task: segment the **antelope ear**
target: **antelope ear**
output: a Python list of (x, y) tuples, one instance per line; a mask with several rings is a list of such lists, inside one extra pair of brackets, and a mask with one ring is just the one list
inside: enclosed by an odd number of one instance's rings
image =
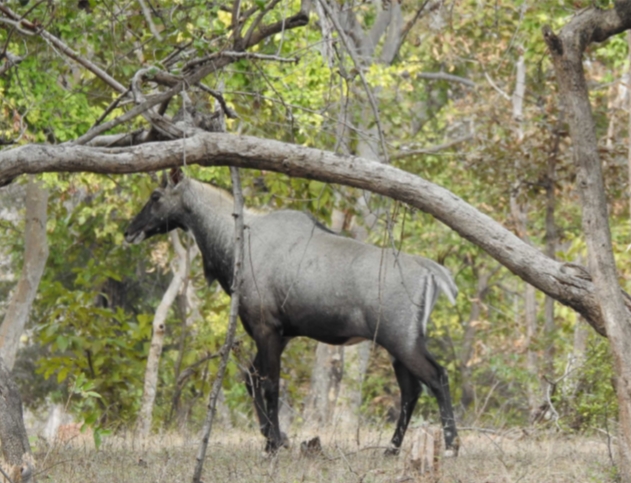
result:
[(177, 168), (172, 168), (169, 173), (169, 184), (174, 186), (180, 183), (184, 177), (183, 173), (179, 167)]

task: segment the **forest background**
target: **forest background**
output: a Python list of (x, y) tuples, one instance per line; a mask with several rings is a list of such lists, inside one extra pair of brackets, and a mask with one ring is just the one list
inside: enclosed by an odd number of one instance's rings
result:
[[(445, 187), (551, 256), (568, 263), (586, 263), (572, 154), (552, 68), (540, 28), (545, 23), (557, 29), (588, 2), (496, 2), (314, 2), (308, 25), (276, 32), (204, 80), (206, 86), (173, 101), (165, 113), (174, 116), (187, 101), (203, 116), (215, 112), (216, 97), (226, 101), (225, 130), (388, 162)], [(158, 237), (136, 247), (123, 243), (123, 230), (159, 181), (157, 176), (49, 173), (21, 179), (0, 191), (0, 320), (8, 313), (22, 267), (30, 254), (24, 228), (34, 218), (46, 227), (47, 250), (39, 253), (46, 265), (13, 369), (24, 403), (33, 410), (58, 402), (98, 432), (132, 429), (138, 422), (156, 312), (176, 271), (184, 274), (166, 321), (150, 427), (154, 429), (198, 427), (219, 361), (215, 356), (225, 337), (229, 301), (216, 285), (208, 289), (190, 236)], [(542, 423), (568, 431), (592, 431), (615, 426), (616, 400), (608, 344), (570, 309), (541, 294), (426, 213), (359, 190), (257, 170), (241, 170), (247, 205), (261, 209), (293, 208), (306, 211), (349, 236), (438, 260), (451, 270), (461, 291), (456, 308), (441, 300), (429, 329), (431, 350), (448, 369), (461, 425), (498, 428)], [(113, 78), (129, 81), (142, 67), (147, 98), (159, 90), (151, 78), (167, 67), (175, 74), (186, 71), (188, 59), (225, 48), (231, 41), (233, 11), (227, 5), (204, 1), (81, 1), (6, 2), (14, 12), (32, 19), (90, 63), (99, 65)], [(52, 41), (4, 21), (0, 36), (5, 58), (0, 79), (2, 144), (74, 141), (99, 122), (108, 105), (113, 118), (129, 108), (103, 79), (70, 58)], [(381, 424), (397, 417), (398, 391), (387, 354), (369, 344), (336, 350), (307, 340), (295, 340), (283, 355), (283, 403), (285, 423), (332, 422), (356, 418)], [(628, 43), (623, 34), (587, 51), (585, 61), (606, 183), (613, 240), (622, 287), (629, 291), (627, 253), (630, 246), (628, 176)], [(254, 350), (241, 330), (223, 385), (223, 423), (254, 426), (254, 415), (241, 375)], [(242, 2), (253, 17), (276, 23), (299, 9), (299, 1)], [(228, 168), (188, 166), (187, 175), (230, 188)], [(432, 397), (422, 396), (417, 418), (434, 420), (438, 414)], [(145, 123), (138, 117), (117, 132), (139, 130)], [(27, 206), (40, 193), (40, 208)]]

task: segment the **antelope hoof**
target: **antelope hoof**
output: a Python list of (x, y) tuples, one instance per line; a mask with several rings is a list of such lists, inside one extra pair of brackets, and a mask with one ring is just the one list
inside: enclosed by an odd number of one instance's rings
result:
[(458, 456), (460, 444), (460, 439), (456, 435), (456, 437), (452, 442), (451, 444), (447, 446), (444, 456), (448, 458), (454, 457), (454, 458)]
[(280, 445), (282, 448), (289, 449), (291, 445), (288, 436), (283, 432), (281, 432), (281, 443)]
[(384, 453), (384, 456), (398, 456), (400, 451), (400, 448), (392, 446), (391, 446), (387, 448)]
[(284, 432), (280, 432), (280, 441), (268, 440), (266, 445), (265, 452), (268, 455), (274, 455), (282, 448), (288, 449), (290, 446), (289, 438), (287, 436)]
[(444, 456), (446, 458), (453, 458), (457, 457), (457, 452), (455, 449), (451, 448), (445, 451)]

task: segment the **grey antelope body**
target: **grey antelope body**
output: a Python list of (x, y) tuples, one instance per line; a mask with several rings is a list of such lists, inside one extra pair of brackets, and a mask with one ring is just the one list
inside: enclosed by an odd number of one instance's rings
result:
[[(290, 338), (304, 336), (331, 344), (346, 344), (373, 339), (390, 353), (401, 394), (401, 411), (389, 452), (397, 453), (424, 383), (438, 400), (447, 449), (458, 450), (458, 442), (446, 372), (427, 351), (425, 340), (426, 324), (437, 297), (442, 290), (452, 302), (458, 291), (447, 270), (431, 260), (379, 248), (334, 234), (308, 215), (297, 211), (277, 211), (266, 214), (245, 210), (245, 256), (239, 314), (246, 331), (254, 339), (258, 351), (253, 362), (248, 387), (254, 399), (262, 433), (267, 439), (267, 451), (274, 451), (283, 443), (278, 420), (278, 403), (281, 354)], [(131, 223), (125, 234), (127, 241), (134, 242), (178, 227), (192, 231), (203, 256), (204, 270), (209, 283), (217, 280), (229, 295), (232, 287), (234, 240), (233, 200), (225, 191), (182, 176), (180, 170), (171, 172), (168, 183), (154, 191), (146, 205)]]

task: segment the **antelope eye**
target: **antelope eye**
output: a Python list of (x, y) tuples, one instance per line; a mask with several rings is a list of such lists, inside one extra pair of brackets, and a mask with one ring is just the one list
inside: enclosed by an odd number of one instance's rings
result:
[(153, 192), (151, 196), (151, 200), (155, 202), (156, 201), (157, 201), (161, 198), (161, 194), (158, 192)]

